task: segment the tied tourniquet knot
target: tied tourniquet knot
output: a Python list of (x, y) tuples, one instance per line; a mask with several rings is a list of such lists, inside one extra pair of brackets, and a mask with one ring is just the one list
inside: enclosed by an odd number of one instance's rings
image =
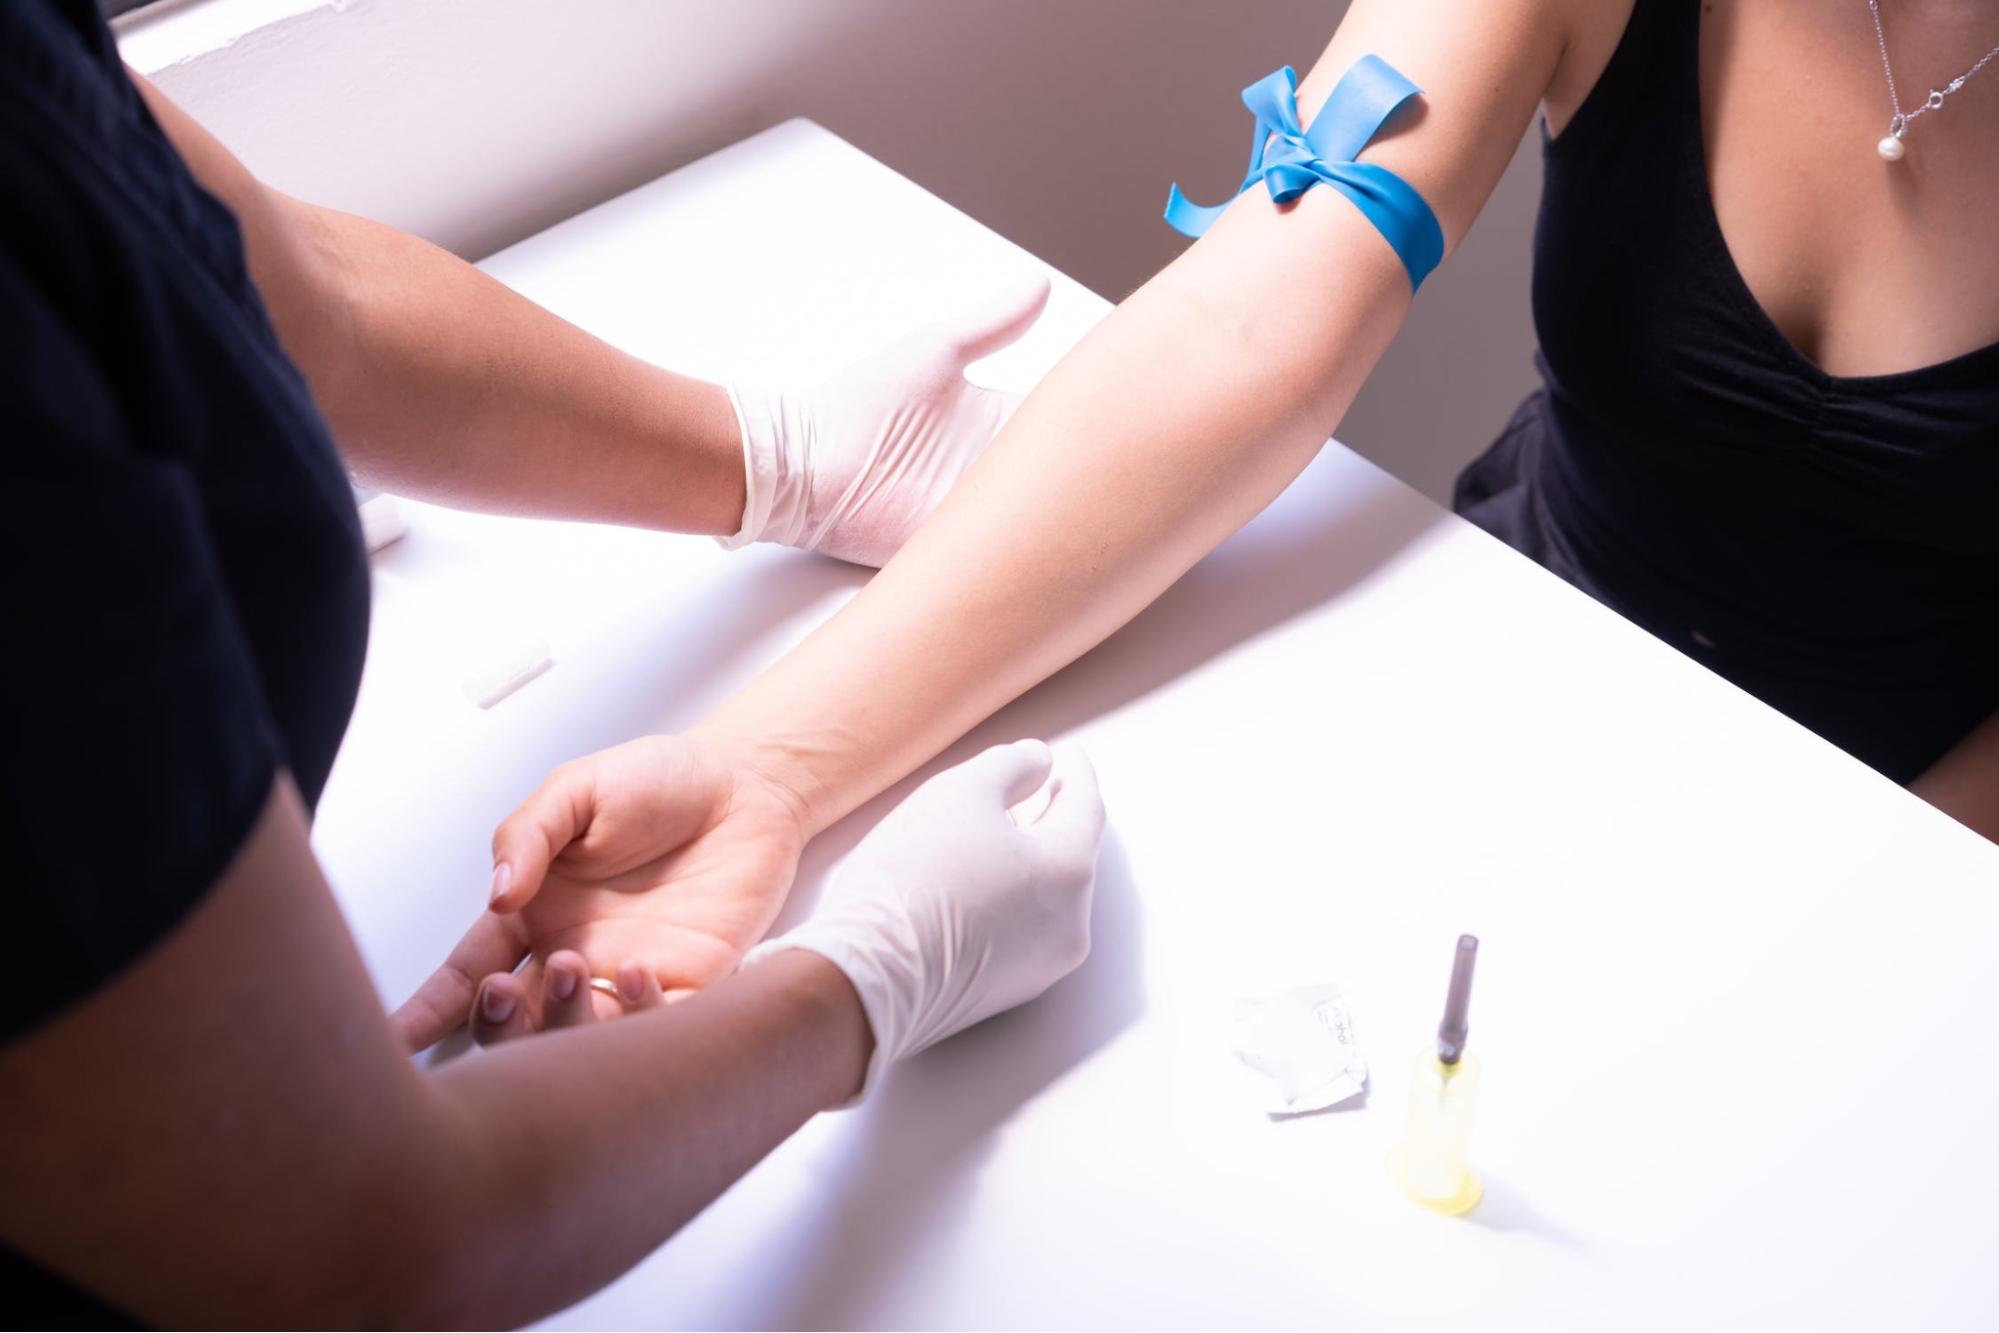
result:
[[(1353, 160), (1399, 106), (1422, 91), (1381, 58), (1371, 54), (1361, 57), (1342, 77), (1308, 130), (1301, 127), (1296, 99), (1296, 76), (1288, 65), (1243, 90), (1242, 100), (1256, 118), (1250, 165), (1238, 195), (1262, 179), (1276, 203), (1287, 203), (1321, 182), (1334, 187), (1353, 202), (1392, 246), (1408, 271), (1413, 291), (1443, 258), (1443, 237), (1434, 213), (1415, 189), (1386, 167)], [(1182, 234), (1198, 238), (1228, 206), (1204, 207), (1192, 204), (1173, 186), (1164, 219)]]

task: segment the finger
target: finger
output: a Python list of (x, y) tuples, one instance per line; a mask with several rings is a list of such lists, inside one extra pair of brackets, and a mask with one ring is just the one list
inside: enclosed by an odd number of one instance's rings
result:
[(657, 1007), (665, 1002), (661, 985), (656, 974), (650, 969), (635, 961), (629, 960), (619, 965), (616, 976), (621, 1000), (627, 1012)]
[(548, 957), (543, 971), (542, 992), (542, 1026), (546, 1029), (577, 1027), (596, 1020), (587, 961), (575, 951), (563, 950)]
[(550, 772), (537, 789), (496, 828), (492, 842), (494, 865), (490, 908), (495, 913), (515, 913), (538, 893), (553, 859), (588, 828), (596, 806), (594, 767), (585, 762), (566, 764)]
[(485, 978), (480, 987), (472, 1019), (472, 1037), (481, 1047), (494, 1045), (526, 1035), (530, 1030), (526, 987), (521, 978), (509, 973), (496, 973)]
[(1093, 864), (1100, 848), (1107, 818), (1094, 769), (1081, 747), (1070, 741), (1055, 749), (1049, 785), (1051, 793), (1047, 808), (1025, 829), (1040, 845), (1083, 862)]
[(1039, 790), (1048, 777), (1054, 759), (1045, 741), (1026, 739), (1006, 745), (994, 746), (932, 780), (964, 785), (990, 794), (1004, 809), (1019, 804)]
[(940, 325), (956, 352), (961, 367), (991, 354), (1017, 341), (1037, 320), (1045, 308), (1052, 288), (1047, 275), (1037, 273), (997, 293), (982, 304), (944, 321)]
[(518, 917), (497, 915), (483, 912), (436, 971), (391, 1016), (391, 1023), (406, 1052), (413, 1054), (430, 1046), (467, 1021), (481, 978), (495, 972), (510, 972), (530, 950), (526, 930)]

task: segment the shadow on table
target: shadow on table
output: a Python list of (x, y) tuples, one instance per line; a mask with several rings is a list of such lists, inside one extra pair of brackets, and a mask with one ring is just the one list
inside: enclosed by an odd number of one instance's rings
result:
[(990, 746), (1026, 737), (1057, 737), (1161, 688), (1211, 660), (1342, 595), (1371, 577), (1447, 517), (1442, 511), (1386, 476), (1329, 448), (1267, 511), (1205, 559), (1115, 635), (987, 720), (929, 764), (815, 839), (801, 867), (793, 903), (779, 923), (780, 929), (808, 909), (820, 876), (918, 783)]
[(1366, 581), (1447, 517), (1440, 509), (1383, 475), (1323, 454), (1264, 514), (1211, 554), (1117, 634), (994, 717), (973, 738), (993, 732), (992, 740), (1063, 732), (1138, 699), (1232, 649), (1334, 599)]
[(988, 1021), (898, 1066), (878, 1092), (873, 1106), (851, 1113), (868, 1117), (828, 1188), (829, 1206), (786, 1238), (781, 1253), (799, 1257), (780, 1286), (780, 1299), (759, 1322), (770, 1327), (860, 1327), (872, 1322), (881, 1284), (894, 1281), (911, 1254), (950, 1232), (970, 1198), (971, 1180), (995, 1144), (994, 1131), (1020, 1107), (1139, 1019), (1145, 1008), (1140, 900), (1113, 823), (1103, 849), (1092, 913), (1092, 953), (1084, 965), (1033, 1002)]
[[(465, 738), (474, 752), (461, 756), (452, 780), (474, 790), (491, 790), (496, 820), (527, 795), (554, 765), (637, 737), (686, 730), (768, 659), (771, 634), (811, 609), (863, 584), (869, 570), (774, 548), (751, 548), (718, 565), (713, 579), (691, 584), (684, 576), (654, 575), (652, 563), (671, 572), (690, 539), (661, 536), (656, 547), (621, 572), (635, 587), (623, 618), (578, 624), (556, 638), (553, 668), (489, 713), (492, 721)], [(373, 573), (378, 582), (409, 578), (395, 547), (376, 557)], [(469, 581), (491, 574), (474, 560), (447, 576)], [(531, 625), (536, 613), (531, 605), (521, 613)]]
[[(872, 571), (830, 560), (768, 549), (739, 552), (736, 559), (759, 563), (750, 570), (734, 570), (701, 593), (693, 603), (661, 616), (635, 637), (642, 646), (626, 654), (615, 670), (625, 679), (597, 681), (600, 697), (633, 701), (622, 733), (602, 742), (608, 746), (637, 735), (685, 730), (700, 720), (708, 704), (718, 702), (717, 687), (745, 676), (745, 662), (757, 658), (760, 644), (774, 628), (833, 595), (862, 586)], [(689, 624), (701, 627), (698, 636), (688, 634)]]
[(1465, 1221), (1487, 1230), (1532, 1235), (1566, 1249), (1578, 1251), (1588, 1248), (1579, 1236), (1538, 1210), (1521, 1190), (1481, 1169), (1479, 1174), (1484, 1196), (1471, 1211), (1465, 1214)]

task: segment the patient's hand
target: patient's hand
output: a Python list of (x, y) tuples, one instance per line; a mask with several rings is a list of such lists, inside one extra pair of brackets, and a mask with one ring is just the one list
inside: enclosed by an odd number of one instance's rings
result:
[[(491, 973), (508, 973), (526, 956), (534, 957), (517, 982), (496, 989), (501, 996), (518, 996), (522, 1011), (498, 1024), (512, 1030), (541, 1026), (540, 964), (558, 949), (581, 954), (594, 976), (616, 980), (621, 964), (638, 961), (667, 997), (706, 985), (733, 970), (742, 954), (763, 937), (785, 899), (807, 836), (799, 803), (724, 746), (687, 737), (659, 736), (633, 741), (558, 767), (494, 833), (496, 897), (439, 970), (393, 1015), (408, 1049), (420, 1050), (464, 1022), (481, 982)], [(620, 1010), (619, 1002), (599, 993), (591, 998), (607, 1015)]]

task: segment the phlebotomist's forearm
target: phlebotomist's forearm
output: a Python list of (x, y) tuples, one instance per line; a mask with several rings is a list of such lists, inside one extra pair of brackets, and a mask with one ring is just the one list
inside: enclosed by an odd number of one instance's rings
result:
[(252, 273), (287, 351), (305, 374), (349, 466), (361, 480), (395, 492), (469, 508), (620, 523), (683, 532), (729, 534), (741, 527), (745, 501), (744, 463), (738, 426), (723, 387), (681, 376), (625, 354), (527, 300), (441, 249), (378, 223), (302, 203), (262, 186), (221, 144), (135, 75), (151, 109), (203, 185), (234, 210), (243, 229)]
[(861, 1086), (874, 1044), (865, 1009), (844, 972), (820, 955), (792, 949), (679, 1003), (638, 1010), (620, 1020), (514, 1041), (426, 1074), (411, 1064), (378, 1014), (373, 988), (311, 854), (297, 793), (282, 779), (221, 880), (169, 936), (100, 991), (0, 1051), (0, 1129), (18, 1150), (0, 1155), (0, 1247), (11, 1247), (148, 1324), (171, 1327), (514, 1327), (575, 1302), (648, 1254), (814, 1113), (852, 1098)]
[(547, 1038), (527, 1038), (452, 1066), (435, 1080), (427, 1126), (431, 1144), (402, 1190), (408, 1209), (382, 1253), (419, 1252), (427, 1262), (408, 1267), (409, 1284), (385, 1284), (376, 1309), (359, 1302), (349, 1315), (417, 1326), (512, 1327), (571, 1304), (626, 1271), (697, 1214), (811, 1116), (856, 1094), (873, 1045), (867, 1021), (852, 987), (833, 963), (794, 949), (679, 1004)]

